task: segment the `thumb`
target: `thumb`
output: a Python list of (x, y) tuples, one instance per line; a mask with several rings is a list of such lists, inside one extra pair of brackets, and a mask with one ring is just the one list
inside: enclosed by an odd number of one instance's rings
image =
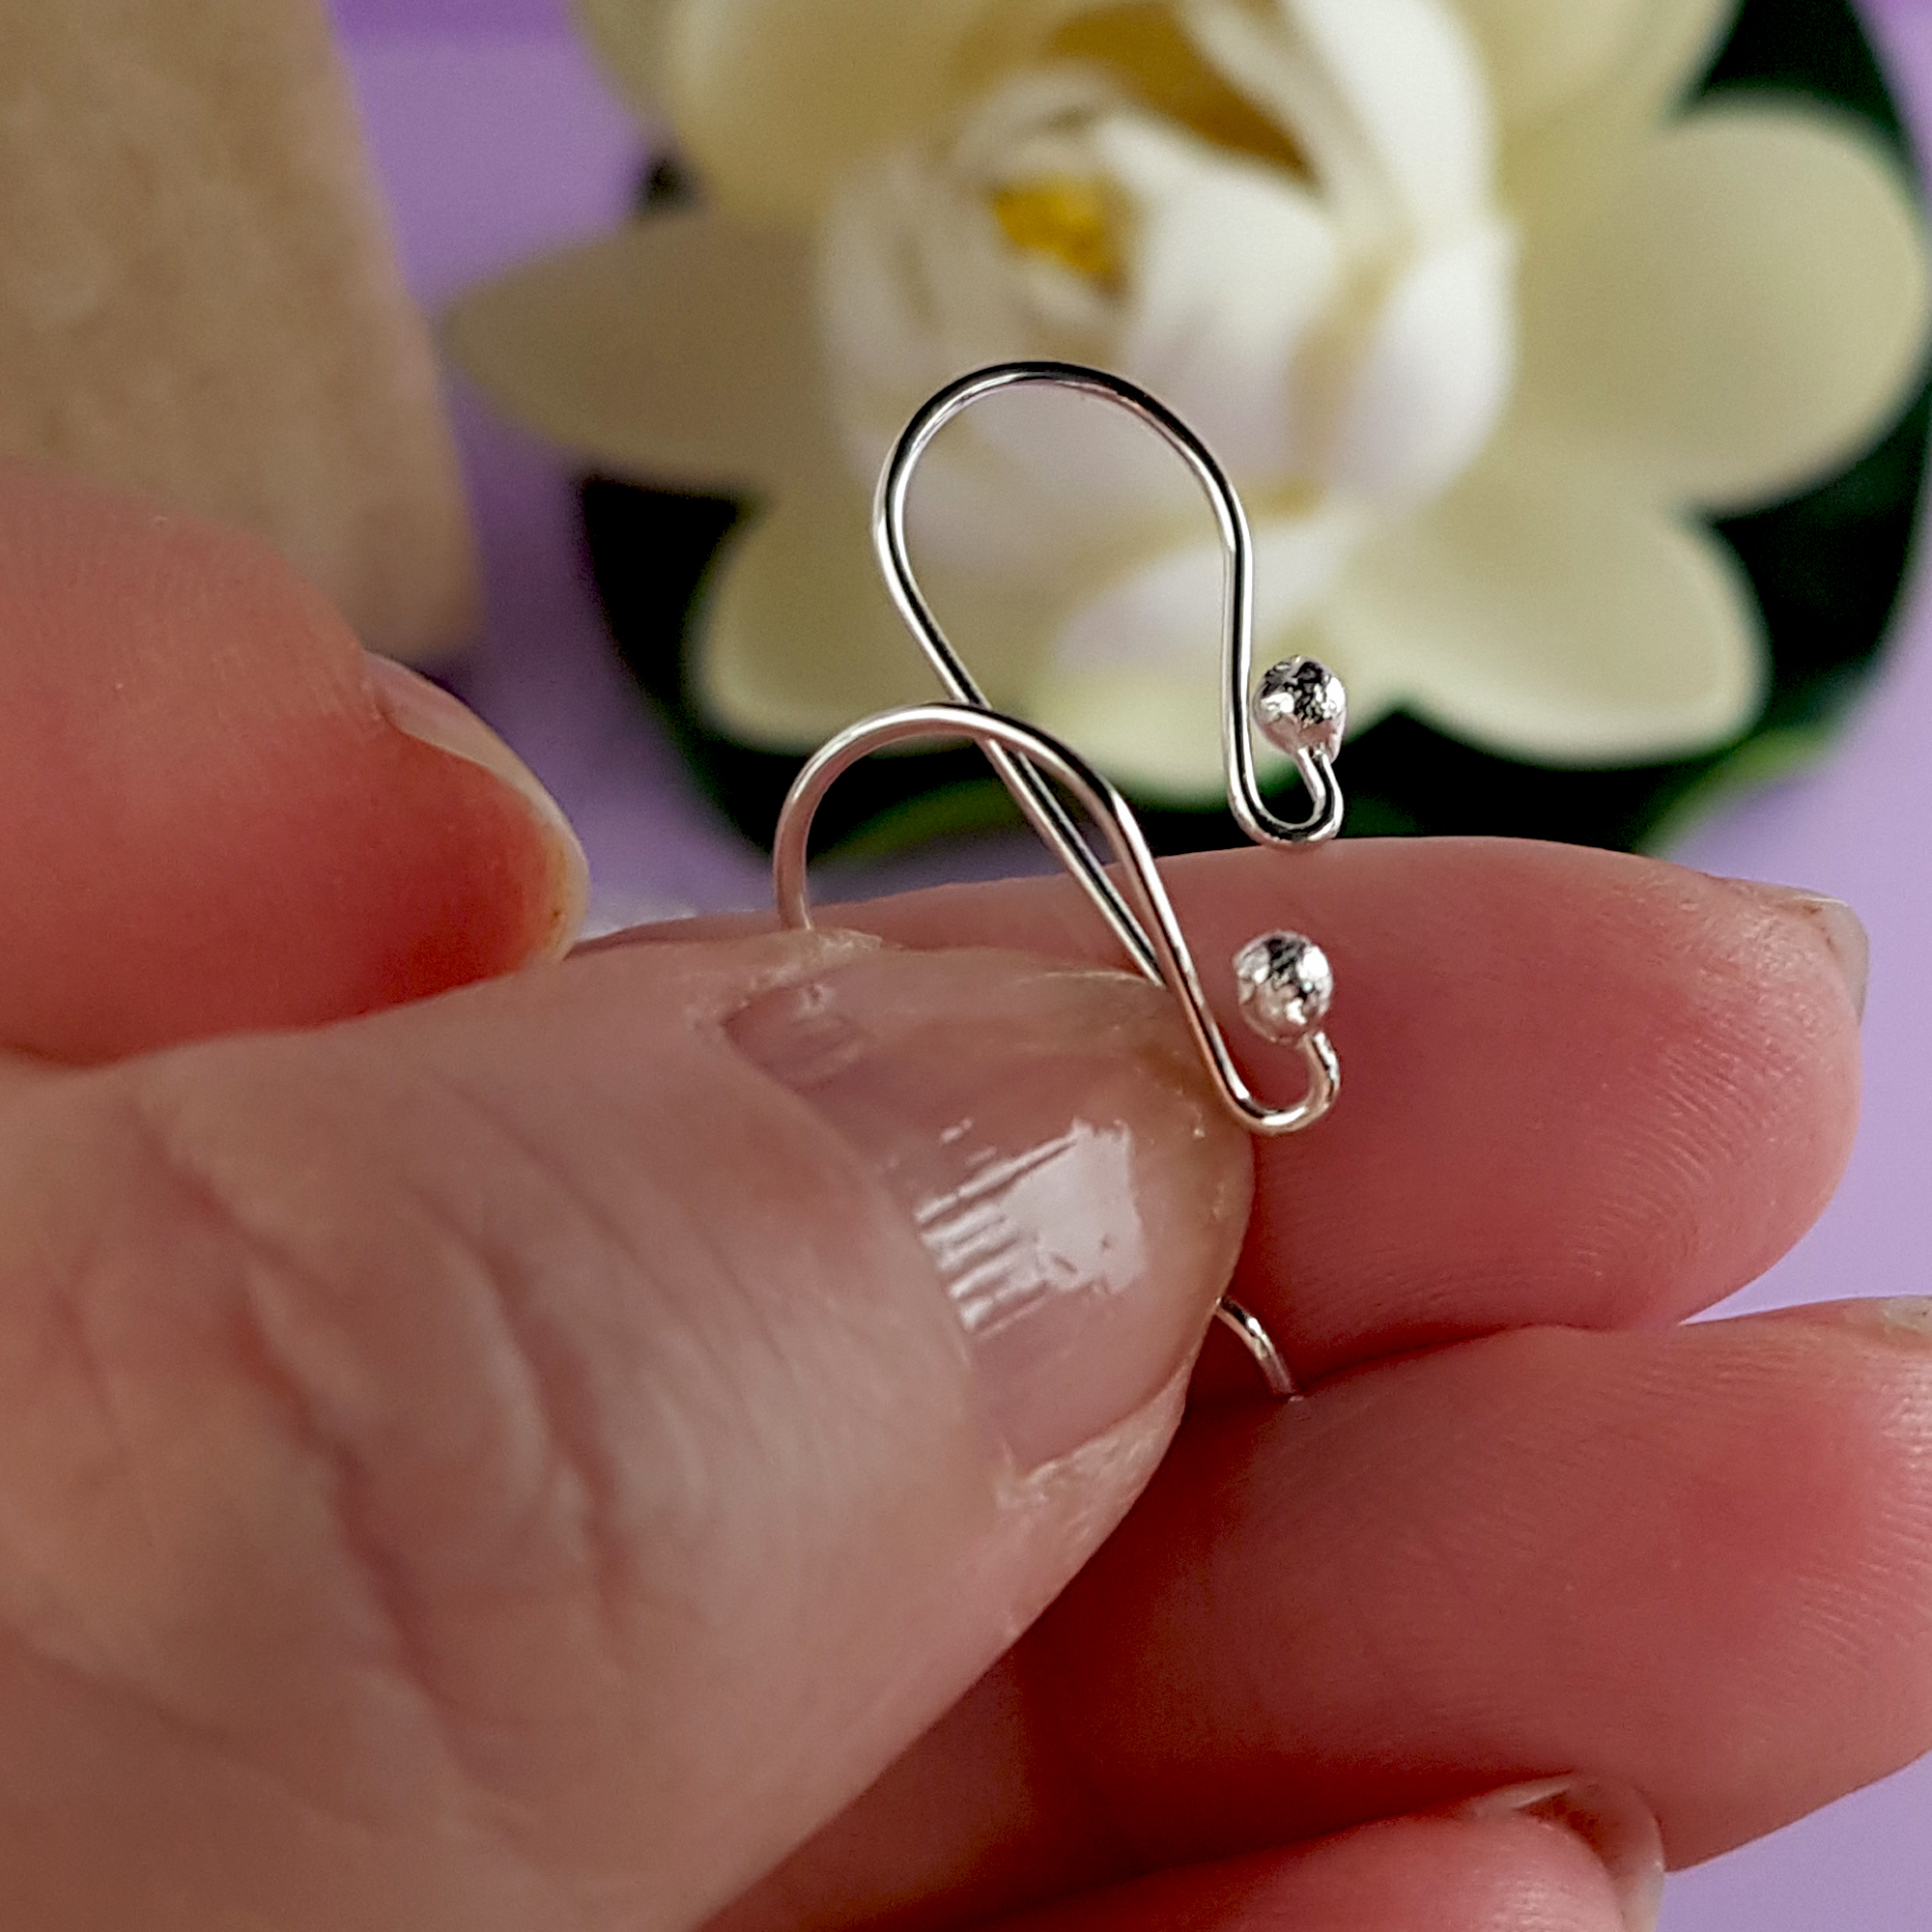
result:
[(324, 1032), (226, 1041), (21, 1087), (0, 1104), (0, 1863), (20, 1923), (520, 1931), (694, 1925), (840, 1809), (982, 1672), (1119, 1520), (1177, 1423), (1187, 1367), (1233, 1263), (1247, 1211), (1249, 1150), (1208, 1094), (1170, 1000), (1134, 979), (997, 953), (900, 953), (851, 936), (786, 933), (720, 943), (620, 946)]

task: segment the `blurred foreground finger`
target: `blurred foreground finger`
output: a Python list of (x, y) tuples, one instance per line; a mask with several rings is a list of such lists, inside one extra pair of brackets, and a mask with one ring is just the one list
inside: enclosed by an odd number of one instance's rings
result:
[(67, 1061), (97, 1061), (185, 1038), (245, 1029), (320, 1023), (438, 992), (562, 951), (582, 916), (583, 859), (561, 815), (510, 751), (459, 704), (412, 674), (367, 657), (325, 600), (258, 542), (14, 463), (0, 467), (0, 899), (9, 908), (9, 941), (0, 957), (0, 1043)]
[(1035, 1899), (1066, 1871), (1089, 1885), (1322, 1833), (1576, 1767), (1642, 1793), (1661, 1820), (1672, 1863), (1694, 1862), (1764, 1833), (1904, 1765), (1932, 1747), (1932, 1317), (1920, 1303), (1861, 1303), (1664, 1332), (1512, 1332), (1360, 1371), (1282, 1410), (1225, 1408), (1191, 1419), (1141, 1506), (1001, 1667), (735, 1922), (761, 1926), (775, 1898), (794, 1927), (885, 1916), (966, 1874), (949, 1922), (965, 1923)]
[(1222, 1863), (1178, 1869), (1002, 1922), (1004, 1932), (1168, 1932), (1179, 1924), (1197, 1932), (1655, 1932), (1662, 1898), (1662, 1861), (1656, 1825), (1636, 1795), (1588, 1783), (1559, 1782), (1502, 1791), (1450, 1814), (1384, 1821), (1317, 1842)]

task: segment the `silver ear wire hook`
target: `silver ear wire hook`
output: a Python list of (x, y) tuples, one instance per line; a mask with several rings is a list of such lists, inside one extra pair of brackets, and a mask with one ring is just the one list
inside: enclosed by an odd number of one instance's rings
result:
[[(1273, 1108), (1257, 1098), (1236, 1064), (1207, 1000), (1193, 957), (1144, 836), (1126, 801), (1111, 783), (1069, 748), (1040, 729), (980, 704), (936, 703), (891, 710), (856, 724), (828, 741), (802, 769), (785, 802), (774, 844), (774, 891), (780, 918), (793, 929), (811, 927), (807, 867), (810, 831), (819, 804), (842, 772), (876, 751), (906, 742), (963, 737), (1023, 758), (1030, 773), (1042, 771), (1064, 785), (1092, 816), (1113, 849), (1125, 885), (1121, 899), (1139, 945), (1151, 958), (1145, 975), (1173, 992), (1228, 1111), (1253, 1133), (1270, 1136), (1295, 1132), (1325, 1113), (1340, 1087), (1339, 1062), (1318, 1024), (1327, 1005), (1326, 962), (1314, 948), (1301, 997), (1301, 1022), (1292, 1040), (1302, 1049), (1310, 1077), (1304, 1096), (1289, 1108)], [(1295, 936), (1270, 935), (1257, 946)]]
[[(980, 399), (1019, 386), (1053, 386), (1090, 393), (1113, 402), (1156, 430), (1188, 464), (1215, 514), (1226, 558), (1223, 744), (1230, 806), (1251, 839), (1290, 846), (1324, 841), (1340, 830), (1345, 803), (1333, 767), (1347, 720), (1341, 682), (1314, 660), (1293, 659), (1265, 672), (1252, 701), (1253, 544), (1243, 506), (1218, 462), (1191, 430), (1154, 398), (1120, 377), (1073, 364), (1036, 361), (1000, 365), (961, 379), (935, 395), (905, 429), (883, 472), (874, 505), (873, 539), (890, 594), (954, 701), (900, 707), (852, 725), (830, 740), (802, 769), (782, 808), (774, 840), (774, 888), (780, 917), (791, 928), (810, 928), (808, 844), (816, 809), (839, 775), (873, 752), (905, 742), (964, 737), (979, 744), (1030, 823), (1081, 884), (1140, 972), (1174, 993), (1223, 1104), (1251, 1133), (1272, 1136), (1299, 1131), (1323, 1116), (1339, 1094), (1340, 1064), (1321, 1025), (1333, 996), (1332, 974), (1321, 950), (1300, 934), (1274, 931), (1250, 942), (1233, 960), (1239, 1006), (1252, 1030), (1267, 1040), (1298, 1047), (1308, 1076), (1302, 1099), (1283, 1109), (1260, 1101), (1243, 1078), (1208, 1004), (1192, 955), (1134, 813), (1117, 789), (1072, 750), (1039, 728), (992, 710), (926, 603), (913, 571), (906, 533), (907, 501), (917, 464), (945, 426)], [(1292, 756), (1312, 803), (1309, 817), (1293, 824), (1271, 812), (1260, 794), (1253, 747), (1255, 729)], [(1237, 1303), (1224, 1297), (1216, 1314), (1247, 1347), (1273, 1394), (1291, 1398), (1295, 1386), (1264, 1323)], [(1056, 781), (1088, 811), (1112, 847), (1124, 885), (1116, 884), (1047, 781)]]
[[(987, 700), (948, 639), (917, 582), (907, 537), (907, 503), (918, 466), (942, 430), (978, 403), (1009, 389), (1039, 385), (1089, 394), (1116, 405), (1155, 431), (1188, 466), (1213, 512), (1224, 554), (1223, 750), (1229, 806), (1247, 836), (1256, 842), (1290, 846), (1325, 841), (1341, 830), (1345, 803), (1333, 765), (1346, 725), (1346, 696), (1339, 679), (1313, 660), (1294, 659), (1269, 668), (1250, 704), (1253, 665), (1254, 546), (1243, 503), (1219, 462), (1192, 429), (1155, 398), (1124, 378), (1085, 366), (1056, 361), (1020, 361), (987, 368), (958, 379), (934, 395), (907, 425), (885, 467), (874, 497), (873, 544), (889, 593), (947, 691), (957, 701), (983, 706)], [(1108, 887), (1068, 815), (1043, 782), (1004, 753), (988, 750), (989, 759), (1031, 824), (1084, 884), (1128, 950), (1136, 949)], [(1253, 748), (1254, 728), (1293, 758), (1313, 808), (1305, 819), (1290, 823), (1271, 811), (1261, 794)]]

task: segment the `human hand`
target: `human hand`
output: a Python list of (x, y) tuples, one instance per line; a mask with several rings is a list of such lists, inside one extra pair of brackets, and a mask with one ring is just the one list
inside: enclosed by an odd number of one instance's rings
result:
[[(1254, 1149), (1212, 1110), (1165, 997), (1122, 977), (1040, 964), (1109, 956), (1076, 895), (1053, 884), (927, 895), (862, 917), (911, 952), (809, 936), (670, 927), (558, 959), (581, 902), (582, 867), (560, 826), (457, 711), (363, 659), (322, 607), (252, 548), (14, 473), (0, 485), (0, 800), (15, 925), (0, 993), (0, 1920), (40, 1930), (661, 1932), (724, 1910), (732, 1932), (873, 1921), (950, 1927), (1062, 1900), (1040, 1923), (1604, 1932), (1624, 1922), (1608, 1873), (1575, 1832), (1459, 1802), (1529, 1778), (1581, 1771), (1630, 1884), (1642, 1886), (1649, 1807), (1676, 1860), (1707, 1857), (1900, 1764), (1932, 1742), (1932, 1323), (1873, 1305), (1674, 1329), (1769, 1264), (1816, 1214), (1847, 1152), (1857, 1092), (1855, 1007), (1818, 908), (1629, 859), (1529, 845), (1350, 845), (1313, 855), (1231, 854), (1174, 868), (1182, 918), (1208, 959), (1289, 907), (1337, 959), (1348, 1093), (1318, 1132)], [(1168, 1445), (1192, 1354), (1230, 1267), (1315, 1395), (1277, 1409), (1218, 1361), (1151, 1491), (1090, 1564)]]

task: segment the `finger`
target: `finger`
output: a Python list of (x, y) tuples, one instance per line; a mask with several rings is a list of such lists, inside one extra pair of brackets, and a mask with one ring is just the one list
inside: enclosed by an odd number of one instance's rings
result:
[[(1615, 1795), (1613, 1814), (1546, 1804), (1541, 1811), (1388, 1820), (1293, 1849), (1167, 1872), (1002, 1922), (1013, 1932), (1165, 1932), (1179, 1924), (1197, 1932), (1263, 1932), (1289, 1925), (1302, 1932), (1655, 1932), (1662, 1882), (1655, 1825), (1635, 1803)], [(1514, 1805), (1521, 1794), (1504, 1793), (1502, 1802)]]
[[(1228, 1038), (1263, 1094), (1293, 1095), (1302, 1077), (1295, 1054), (1263, 1045), (1234, 1011), (1224, 962), (1257, 931), (1287, 924), (1314, 935), (1334, 961), (1338, 992), (1329, 1030), (1344, 1062), (1344, 1093), (1332, 1113), (1308, 1132), (1258, 1145), (1256, 1216), (1237, 1283), (1305, 1379), (1361, 1360), (1507, 1327), (1551, 1323), (1598, 1327), (1680, 1319), (1755, 1279), (1811, 1225), (1841, 1175), (1856, 1123), (1862, 935), (1846, 908), (1619, 855), (1520, 840), (1360, 841), (1301, 853), (1242, 851), (1176, 862), (1166, 871)], [(928, 893), (824, 915), (912, 946), (1009, 944), (1058, 956), (1114, 959), (1115, 945), (1070, 883), (1042, 881)]]
[(575, 840), (534, 780), (481, 724), (410, 673), (367, 660), (339, 617), (281, 561), (253, 540), (12, 463), (0, 469), (0, 895), (10, 911), (9, 943), (0, 958), (0, 1042), (67, 1061), (99, 1060), (178, 1039), (249, 1028), (311, 1024), (422, 996), (562, 950), (581, 916), (584, 874)]
[[(1581, 1766), (1642, 1791), (1659, 1812), (1674, 1862), (1692, 1862), (1765, 1833), (1910, 1761), (1932, 1744), (1932, 1354), (1924, 1334), (1879, 1312), (1820, 1324), (1741, 1320), (1661, 1334), (1596, 1336), (1548, 1329), (1494, 1338), (1369, 1374), (1274, 1428), (1205, 1432), (1042, 1646), (1091, 1645), (1089, 1684), (1163, 1686), (1164, 1711), (1144, 1704), (1111, 1740), (1075, 1684), (1064, 1688), (1087, 1740), (1169, 1819), (1182, 1778), (1165, 1724), (1188, 1710), (1227, 1802), (1254, 1809), (1258, 1782), (1273, 1783), (1270, 1830), (1279, 1833), (1282, 1802), (1314, 1826), (1437, 1802), (1473, 1776), (1485, 1784)], [(1273, 1662), (1258, 1686), (1219, 1662), (1246, 1652)], [(1209, 1529), (1199, 1508), (1204, 1483), (1233, 1504)], [(1212, 1564), (1213, 1602), (1187, 1582), (1192, 1563)]]
[(1658, 1333), (1521, 1331), (1350, 1376), (1291, 1409), (1192, 1421), (1141, 1507), (997, 1672), (733, 1922), (810, 1926), (882, 1918), (974, 1872), (974, 1889), (926, 1922), (960, 1922), (1037, 1899), (1050, 1874), (1071, 1869), (1094, 1885), (1437, 1804), (1469, 1790), (1580, 1769), (1640, 1792), (1661, 1819), (1673, 1864), (1693, 1862), (1765, 1833), (1900, 1766), (1932, 1746), (1932, 1321), (1921, 1305), (1861, 1304), (1806, 1321), (1757, 1319)]
[(36, 1924), (502, 1929), (695, 1923), (855, 1795), (981, 1672), (1117, 1521), (1160, 1456), (1247, 1213), (1248, 1153), (1203, 1088), (1169, 1001), (1135, 980), (991, 954), (897, 955), (848, 938), (788, 937), (720, 947), (638, 949), (532, 972), (344, 1028), (205, 1046), (19, 1090), (0, 1106), (0, 1819), (11, 1900), (59, 1900)]

